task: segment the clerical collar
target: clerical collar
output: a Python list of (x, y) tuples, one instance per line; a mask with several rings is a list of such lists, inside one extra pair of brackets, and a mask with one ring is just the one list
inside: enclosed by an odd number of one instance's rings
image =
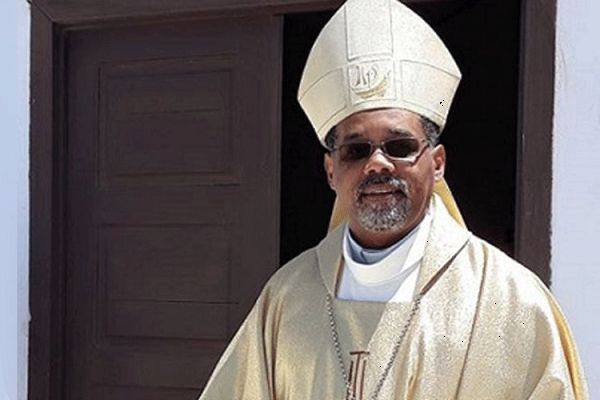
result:
[[(387, 256), (400, 247), (407, 244), (410, 245), (414, 240), (417, 231), (422, 222), (400, 240), (388, 247), (383, 249), (373, 249), (362, 247), (354, 238), (348, 227), (346, 227), (346, 236), (348, 241), (351, 259), (361, 264), (371, 265), (380, 261)], [(410, 247), (409, 245), (404, 247)]]
[(377, 284), (394, 279), (412, 267), (422, 259), (427, 241), (431, 220), (433, 203), (432, 202), (424, 218), (412, 231), (399, 241), (384, 249), (370, 249), (362, 247), (352, 236), (348, 226), (346, 226), (343, 243), (343, 251), (346, 264), (352, 274), (358, 281), (368, 285)]

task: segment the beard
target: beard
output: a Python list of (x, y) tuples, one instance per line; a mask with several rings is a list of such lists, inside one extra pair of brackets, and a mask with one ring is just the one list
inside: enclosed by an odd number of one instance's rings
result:
[[(409, 186), (406, 181), (389, 175), (379, 174), (368, 176), (362, 181), (358, 188), (355, 201), (355, 205), (357, 212), (358, 222), (364, 229), (379, 232), (389, 230), (403, 226), (411, 210), (412, 204), (408, 196), (409, 190)], [(369, 201), (364, 198), (366, 192), (372, 185), (385, 185), (394, 191), (389, 200), (383, 201)]]

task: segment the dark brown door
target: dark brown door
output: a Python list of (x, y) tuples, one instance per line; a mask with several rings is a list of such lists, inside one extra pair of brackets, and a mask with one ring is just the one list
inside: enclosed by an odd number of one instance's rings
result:
[(67, 399), (124, 399), (131, 400), (196, 399), (217, 360), (251, 306), (264, 282), (278, 265), (280, 21), (269, 16), (246, 19), (229, 18), (71, 31), (67, 38), (67, 140), (68, 158), (66, 324), (65, 378)]

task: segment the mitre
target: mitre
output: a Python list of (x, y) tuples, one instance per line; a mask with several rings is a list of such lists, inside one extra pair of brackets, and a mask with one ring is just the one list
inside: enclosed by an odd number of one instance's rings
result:
[(320, 33), (312, 48), (304, 69), (298, 92), (298, 101), (308, 117), (322, 144), (328, 131), (345, 118), (358, 111), (380, 108), (402, 108), (425, 116), (443, 128), (455, 93), (461, 77), (460, 70), (445, 45), (429, 25), (407, 7), (395, 0), (348, 0), (334, 15)]

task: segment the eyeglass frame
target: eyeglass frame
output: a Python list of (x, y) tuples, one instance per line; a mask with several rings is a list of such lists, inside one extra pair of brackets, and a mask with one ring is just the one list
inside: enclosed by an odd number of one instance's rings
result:
[[(366, 160), (372, 156), (374, 152), (380, 149), (383, 155), (393, 161), (400, 162), (404, 162), (410, 164), (415, 164), (427, 148), (432, 148), (433, 144), (427, 139), (423, 139), (419, 140), (415, 138), (407, 137), (395, 137), (376, 142), (371, 140), (353, 140), (343, 143), (337, 147), (337, 145), (332, 148), (325, 148), (331, 153), (338, 151), (343, 146), (350, 144), (370, 144), (370, 150), (367, 156), (354, 160), (340, 160), (345, 163), (354, 163)], [(395, 157), (386, 152), (384, 145), (388, 142), (396, 140), (400, 140), (405, 139), (418, 141), (419, 144), (426, 143), (427, 145), (422, 147), (420, 150), (410, 157)]]

